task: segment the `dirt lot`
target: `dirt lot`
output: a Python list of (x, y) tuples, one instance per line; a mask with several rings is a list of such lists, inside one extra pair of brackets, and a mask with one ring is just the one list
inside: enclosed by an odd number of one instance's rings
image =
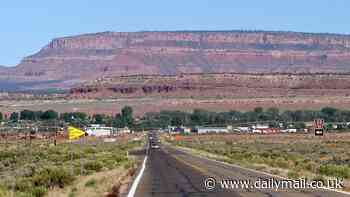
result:
[(23, 109), (38, 110), (44, 110), (53, 109), (59, 112), (68, 112), (77, 111), (86, 112), (91, 114), (100, 113), (114, 114), (118, 112), (126, 105), (132, 106), (134, 108), (136, 115), (142, 115), (147, 112), (153, 112), (163, 110), (176, 110), (189, 111), (197, 108), (206, 109), (212, 111), (242, 110), (241, 111), (251, 110), (257, 107), (262, 107), (266, 108), (271, 107), (277, 107), (281, 109), (319, 109), (326, 106), (335, 107), (341, 109), (350, 108), (350, 97), (328, 97), (315, 97), (263, 98), (221, 99), (219, 98), (213, 99), (203, 98), (199, 99), (183, 98), (141, 98), (125, 99), (103, 100), (69, 100), (31, 101), (0, 101), (0, 111), (7, 112), (19, 111)]

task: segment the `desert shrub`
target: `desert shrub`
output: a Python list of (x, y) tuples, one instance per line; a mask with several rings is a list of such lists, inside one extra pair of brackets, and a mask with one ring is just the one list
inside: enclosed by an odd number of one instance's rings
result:
[(302, 170), (306, 170), (311, 172), (316, 173), (317, 169), (317, 164), (315, 162), (311, 161), (305, 161), (303, 162), (299, 162), (297, 167), (295, 168)]
[(33, 186), (32, 183), (30, 179), (18, 179), (20, 180), (16, 180), (15, 185), (15, 190), (18, 191), (24, 192), (27, 191), (31, 190)]
[(81, 155), (79, 152), (69, 151), (71, 152), (66, 152), (68, 153), (64, 154), (63, 159), (64, 157), (64, 161), (70, 161), (72, 159), (78, 159), (82, 156)]
[(327, 164), (325, 165), (321, 165), (319, 168), (319, 173), (323, 175), (330, 176), (332, 176), (342, 178), (349, 178), (350, 176), (350, 171), (349, 167), (345, 166), (336, 165), (332, 164)]
[(118, 167), (118, 163), (111, 158), (106, 158), (100, 161), (103, 163), (104, 168), (110, 169), (114, 169), (117, 165)]
[(37, 166), (36, 166), (33, 164), (27, 164), (24, 166), (23, 167), (21, 171), (23, 176), (26, 177), (32, 177), (35, 173)]
[(96, 185), (96, 180), (95, 179), (91, 179), (85, 183), (85, 187), (95, 187)]
[(261, 157), (270, 157), (270, 153), (268, 152), (262, 152), (261, 155)]
[(100, 162), (96, 161), (89, 161), (84, 164), (84, 169), (88, 170), (89, 171), (93, 171), (97, 172), (102, 170), (101, 169), (103, 168), (103, 166)]
[(123, 155), (117, 155), (119, 156), (114, 156), (114, 160), (119, 163), (128, 160), (126, 159), (128, 158)]
[(289, 172), (288, 170), (287, 177), (291, 179), (295, 179), (299, 178), (299, 176), (298, 172), (294, 171), (295, 170), (290, 170)]
[(283, 158), (279, 157), (272, 163), (273, 165), (273, 167), (286, 168), (290, 167), (289, 166), (289, 164), (288, 160), (287, 160)]
[(67, 185), (73, 182), (74, 178), (74, 177), (69, 174), (66, 170), (62, 168), (53, 167), (49, 167), (40, 171), (33, 176), (33, 182), (35, 186), (44, 186), (48, 188), (57, 187), (55, 186), (62, 188), (66, 185)]
[(16, 157), (16, 153), (8, 151), (0, 151), (0, 160), (3, 160), (8, 158), (12, 158)]
[(5, 186), (0, 185), (0, 196), (8, 196), (9, 194), (9, 193)]
[(90, 147), (88, 149), (87, 147), (84, 151), (85, 154), (93, 154), (97, 153), (97, 152), (96, 148)]
[(47, 192), (47, 189), (46, 188), (41, 186), (42, 187), (34, 187), (31, 192), (32, 196), (37, 197), (44, 197)]
[(129, 161), (124, 164), (124, 168), (126, 169), (130, 169), (130, 168), (134, 167), (135, 163), (134, 162), (129, 160)]
[(75, 197), (77, 195), (73, 192), (69, 193), (68, 197)]
[(260, 163), (258, 164), (263, 163), (264, 163), (263, 157), (262, 159), (259, 155), (255, 155), (249, 160), (253, 163)]

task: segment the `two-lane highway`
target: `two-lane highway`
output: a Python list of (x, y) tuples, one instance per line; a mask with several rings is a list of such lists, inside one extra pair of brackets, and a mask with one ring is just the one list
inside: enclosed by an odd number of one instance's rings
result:
[(213, 191), (207, 191), (204, 186), (204, 180), (209, 177), (213, 177), (217, 180), (225, 179), (229, 178), (234, 179), (248, 179), (253, 181), (259, 179), (266, 180), (273, 177), (265, 174), (248, 170), (195, 156), (168, 146), (163, 146), (159, 149), (150, 149), (145, 170), (140, 182), (138, 185), (135, 196), (138, 197), (222, 197), (233, 197), (237, 196), (248, 197), (319, 197), (344, 197), (349, 195), (327, 190), (298, 190), (278, 191), (274, 190), (245, 188), (243, 189), (228, 189), (224, 190), (218, 187)]
[[(203, 181), (205, 177), (201, 171), (194, 166), (180, 159), (175, 156), (170, 154), (162, 148), (163, 149), (151, 149), (148, 159), (145, 171), (136, 192), (136, 197), (178, 197), (199, 196), (203, 197), (208, 196), (212, 196), (204, 190)], [(220, 195), (214, 195), (216, 196), (233, 196), (232, 194)]]

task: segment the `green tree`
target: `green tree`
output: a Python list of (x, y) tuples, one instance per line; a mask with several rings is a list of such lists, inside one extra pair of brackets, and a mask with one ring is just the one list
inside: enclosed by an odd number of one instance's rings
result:
[(327, 125), (325, 126), (327, 130), (332, 130), (333, 128), (333, 124), (331, 123), (327, 123), (329, 124), (325, 124)]
[(271, 107), (273, 108), (269, 108), (266, 110), (267, 116), (268, 116), (270, 120), (278, 120), (279, 118), (279, 109), (277, 108)]
[(123, 119), (120, 113), (118, 113), (117, 115), (116, 113), (115, 119), (113, 121), (113, 126), (116, 127), (120, 128), (125, 127), (125, 125), (123, 121)]
[(3, 115), (1, 111), (0, 114), (0, 122), (3, 121)]
[(177, 116), (175, 117), (171, 120), (171, 125), (176, 126), (182, 126), (183, 125), (183, 121), (182, 121), (181, 117)]
[(94, 124), (105, 124), (105, 120), (104, 122), (105, 116), (102, 114), (97, 114), (93, 115)]
[(34, 111), (26, 110), (22, 110), (20, 113), (20, 119), (23, 120), (35, 120), (36, 118)]
[(88, 115), (86, 113), (80, 112), (68, 112), (70, 113), (65, 112), (67, 113), (62, 113), (60, 117), (60, 119), (64, 120), (66, 122), (71, 122), (76, 121), (73, 119), (77, 119), (81, 121), (87, 121)]
[(34, 115), (34, 120), (40, 120), (42, 115), (43, 115), (44, 112), (40, 111), (33, 111)]
[(40, 117), (40, 119), (45, 120), (53, 120), (58, 118), (58, 113), (56, 111), (52, 110), (48, 110), (44, 112), (43, 112)]
[(193, 124), (197, 125), (201, 125), (209, 123), (210, 113), (208, 111), (199, 109), (195, 109), (190, 117), (191, 120)]
[(253, 122), (258, 120), (258, 114), (256, 112), (252, 111), (247, 111), (249, 112), (244, 113), (244, 120), (248, 122)]
[(306, 124), (303, 122), (296, 122), (294, 125), (296, 129), (305, 129), (306, 128)]
[(335, 121), (335, 117), (337, 113), (338, 110), (334, 108), (330, 107), (324, 107), (326, 108), (322, 108), (321, 111), (322, 114), (324, 119), (327, 121)]
[(133, 111), (132, 107), (128, 106), (126, 106), (122, 108), (121, 113), (121, 117), (124, 125), (130, 127), (132, 126), (134, 121), (133, 116)]
[(10, 120), (16, 122), (19, 120), (19, 114), (16, 112), (12, 112), (10, 116)]

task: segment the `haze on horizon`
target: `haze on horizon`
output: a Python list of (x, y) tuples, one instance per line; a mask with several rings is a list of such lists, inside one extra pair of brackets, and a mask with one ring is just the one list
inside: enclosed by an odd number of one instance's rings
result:
[(329, 33), (350, 34), (350, 28), (348, 24), (350, 1), (344, 0), (327, 0), (323, 1), (311, 0), (307, 1), (297, 0), (287, 2), (278, 0), (262, 1), (255, 0), (237, 1), (224, 0), (217, 2), (208, 0), (198, 1), (191, 1), (179, 0), (175, 2), (166, 2), (159, 0), (144, 2), (134, 0), (126, 1), (119, 1), (107, 0), (102, 3), (98, 1), (87, 1), (79, 0), (73, 1), (63, 0), (56, 2), (40, 0), (34, 1), (24, 1), (15, 0), (2, 2), (0, 9), (0, 15), (2, 27), (0, 34), (0, 65), (13, 66), (19, 63), (22, 58), (36, 52), (54, 38), (81, 34), (108, 31), (153, 31), (196, 30), (256, 30), (289, 31), (323, 33)]

